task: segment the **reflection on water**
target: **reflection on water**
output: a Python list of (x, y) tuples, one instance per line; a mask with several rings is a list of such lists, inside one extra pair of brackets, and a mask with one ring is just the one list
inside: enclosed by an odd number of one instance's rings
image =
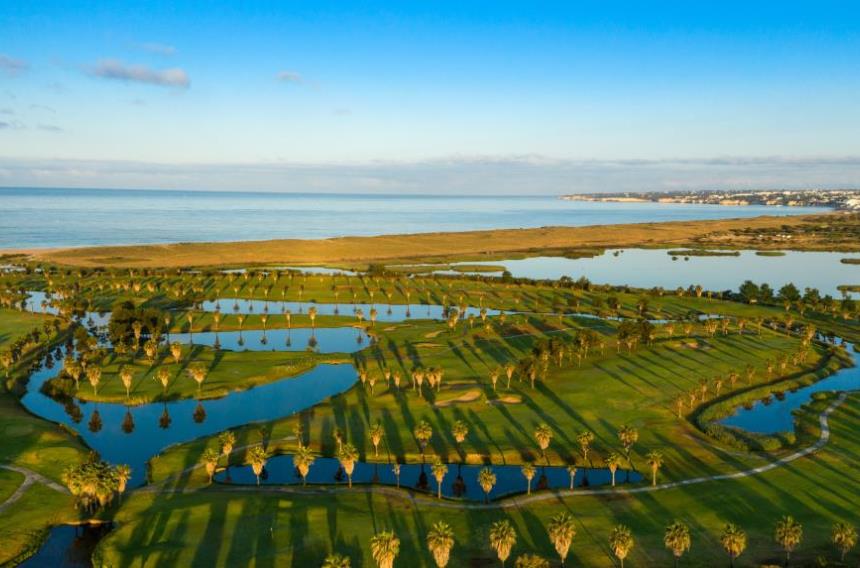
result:
[(860, 253), (802, 252), (786, 252), (784, 256), (759, 256), (753, 251), (741, 251), (740, 256), (720, 257), (705, 256), (673, 259), (665, 249), (626, 249), (622, 250), (607, 250), (604, 254), (591, 258), (571, 259), (560, 257), (536, 257), (514, 260), (496, 260), (484, 263), (467, 262), (454, 264), (480, 264), (503, 265), (515, 277), (542, 279), (557, 279), (565, 275), (575, 279), (586, 276), (591, 282), (647, 288), (658, 286), (668, 289), (699, 284), (710, 290), (736, 290), (743, 281), (749, 279), (758, 283), (768, 283), (774, 290), (791, 281), (802, 291), (805, 287), (815, 287), (822, 293), (838, 297), (842, 295), (836, 287), (845, 284), (860, 284), (860, 266), (840, 263), (841, 258), (860, 258)]
[(111, 529), (111, 525), (108, 522), (101, 524), (61, 525), (51, 528), (47, 538), (38, 551), (18, 566), (22, 568), (40, 568), (44, 567), (61, 568), (88, 568), (93, 565), (91, 560), (92, 554), (97, 544)]
[(353, 366), (322, 364), (295, 377), (232, 393), (223, 398), (201, 401), (190, 399), (153, 403), (130, 407), (123, 404), (86, 402), (75, 400), (57, 401), (40, 392), (42, 385), (61, 371), (62, 363), (54, 364), (51, 369), (44, 362), (31, 376), (22, 404), (29, 410), (40, 417), (69, 426), (76, 430), (90, 447), (99, 452), (105, 461), (130, 464), (133, 470), (132, 485), (144, 482), (145, 462), (168, 446), (254, 422), (275, 420), (308, 408), (332, 396), (346, 391), (356, 382), (357, 376)]
[[(456, 497), (479, 501), (484, 499), (484, 493), (477, 481), (479, 471), (486, 466), (449, 464), (447, 473), (442, 484), (442, 495), (449, 497)], [(493, 465), (492, 470), (498, 480), (490, 494), (491, 498), (526, 492), (527, 484), (519, 465)], [(261, 484), (301, 484), (302, 480), (295, 469), (291, 455), (280, 455), (268, 460), (261, 478)], [(353, 484), (378, 484), (395, 486), (399, 483), (391, 464), (357, 462), (352, 477)], [(400, 464), (399, 486), (436, 493), (438, 487), (428, 464)], [(347, 478), (336, 458), (317, 458), (309, 470), (307, 484), (347, 484)], [(570, 477), (566, 467), (550, 466), (537, 466), (537, 471), (532, 483), (532, 489), (565, 489), (570, 487)], [(609, 469), (581, 468), (575, 474), (574, 483), (575, 487), (606, 485), (612, 480)], [(234, 466), (218, 473), (215, 479), (220, 482), (238, 484), (256, 484), (256, 478), (250, 466)], [(642, 477), (637, 471), (618, 471), (615, 476), (618, 484), (641, 481)]]
[(854, 366), (841, 369), (832, 375), (808, 386), (800, 388), (793, 392), (781, 393), (765, 402), (757, 401), (748, 407), (740, 407), (735, 414), (720, 421), (724, 425), (740, 428), (752, 432), (767, 434), (782, 432), (790, 432), (794, 430), (794, 411), (810, 401), (813, 393), (830, 391), (850, 391), (860, 388), (860, 355), (854, 351), (852, 345), (845, 343), (847, 350), (854, 360)]
[(353, 353), (366, 347), (370, 342), (370, 338), (359, 328), (347, 327), (310, 329), (304, 328), (215, 332), (171, 333), (170, 340), (186, 344), (202, 345), (220, 349), (239, 351), (314, 351), (320, 353)]
[[(354, 317), (363, 321), (371, 321), (374, 309), (376, 321), (383, 322), (401, 322), (411, 319), (432, 319), (441, 320), (447, 318), (447, 310), (444, 306), (427, 304), (341, 303), (286, 302), (227, 298), (221, 298), (214, 301), (207, 301), (202, 304), (202, 310), (209, 312), (220, 311), (225, 314), (235, 313), (248, 314), (258, 314), (267, 313), (273, 315), (282, 314), (286, 309), (291, 314), (307, 314), (310, 307), (315, 307), (319, 316), (333, 316)], [(465, 311), (460, 310), (460, 317), (480, 316), (481, 308), (468, 306)], [(485, 313), (489, 316), (500, 314), (499, 310), (487, 309)]]

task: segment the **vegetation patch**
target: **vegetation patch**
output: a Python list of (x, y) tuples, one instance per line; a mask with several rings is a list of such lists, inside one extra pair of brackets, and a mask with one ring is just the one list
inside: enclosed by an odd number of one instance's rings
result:
[(737, 257), (741, 255), (740, 251), (713, 250), (691, 249), (682, 249), (678, 250), (670, 250), (666, 253), (671, 256), (682, 257)]

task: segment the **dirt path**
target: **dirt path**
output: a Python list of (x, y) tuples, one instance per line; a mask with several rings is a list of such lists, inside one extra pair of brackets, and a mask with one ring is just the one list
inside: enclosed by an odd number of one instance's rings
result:
[(38, 473), (26, 468), (9, 464), (0, 464), (0, 468), (17, 472), (24, 475), (25, 479), (12, 495), (0, 504), (0, 513), (1, 513), (20, 499), (29, 487), (34, 484), (39, 483), (61, 493), (68, 493), (67, 489), (61, 485), (45, 477)]

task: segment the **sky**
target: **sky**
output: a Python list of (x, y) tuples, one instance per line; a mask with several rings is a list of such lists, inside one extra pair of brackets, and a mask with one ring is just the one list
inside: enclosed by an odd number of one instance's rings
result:
[(101, 2), (74, 0), (27, 2), (0, 0), (0, 186), (33, 186), (342, 192), (516, 194), (716, 188), (860, 187), (860, 5), (856, 2), (567, 1), (245, 2)]

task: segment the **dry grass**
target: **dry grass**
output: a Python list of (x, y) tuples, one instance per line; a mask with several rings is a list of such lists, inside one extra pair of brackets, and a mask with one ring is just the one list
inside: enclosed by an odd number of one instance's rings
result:
[[(453, 258), (488, 259), (501, 254), (563, 252), (587, 248), (679, 246), (695, 246), (710, 241), (725, 246), (732, 246), (732, 232), (744, 229), (774, 229), (789, 225), (795, 226), (833, 216), (809, 216), (778, 217), (766, 216), (756, 218), (576, 227), (549, 227), (533, 229), (518, 229), (362, 237), (348, 237), (318, 240), (301, 240), (297, 239), (223, 243), (180, 243), (176, 244), (93, 247), (28, 251), (34, 259), (79, 266), (156, 267), (292, 264), (364, 265), (375, 262), (408, 261)], [(809, 248), (816, 248), (816, 244), (811, 241), (803, 243)]]

